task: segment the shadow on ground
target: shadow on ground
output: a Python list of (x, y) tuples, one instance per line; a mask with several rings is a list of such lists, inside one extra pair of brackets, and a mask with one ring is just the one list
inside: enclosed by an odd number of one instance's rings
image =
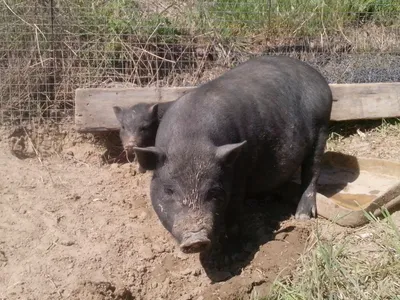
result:
[[(224, 281), (240, 274), (242, 269), (246, 267), (252, 260), (258, 251), (260, 246), (273, 239), (276, 234), (280, 233), (279, 229), (281, 221), (288, 219), (295, 213), (296, 207), (296, 202), (283, 201), (282, 197), (276, 196), (271, 196), (264, 198), (248, 200), (244, 208), (242, 223), (244, 228), (240, 229), (242, 233), (240, 239), (228, 238), (221, 242), (223, 246), (215, 249), (211, 249), (209, 252), (200, 254), (200, 261), (208, 277), (214, 282)], [(288, 232), (293, 231), (294, 225), (283, 229)]]
[[(293, 181), (286, 184), (276, 191), (270, 196), (258, 199), (247, 200), (243, 214), (242, 227), (242, 235), (240, 239), (225, 239), (222, 246), (200, 255), (200, 260), (209, 278), (215, 282), (224, 281), (240, 274), (242, 269), (250, 263), (261, 246), (270, 241), (279, 233), (280, 223), (294, 215), (300, 195), (300, 171), (294, 176)], [(317, 191), (327, 197), (330, 197), (338, 193), (342, 190), (351, 182), (355, 181), (359, 175), (359, 166), (356, 157), (335, 152), (326, 152), (323, 159), (323, 164)], [(290, 226), (283, 229), (284, 231), (289, 232), (294, 230), (295, 226)]]

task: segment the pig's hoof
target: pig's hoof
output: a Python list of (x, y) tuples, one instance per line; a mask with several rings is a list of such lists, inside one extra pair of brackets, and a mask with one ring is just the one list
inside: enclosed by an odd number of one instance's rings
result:
[(310, 199), (306, 197), (302, 197), (302, 198), (299, 203), (296, 210), (295, 219), (300, 220), (308, 220), (314, 217), (316, 217), (317, 213), (316, 208), (316, 203)]
[(309, 220), (311, 219), (311, 216), (309, 214), (303, 213), (296, 213), (295, 215), (295, 219), (302, 221)]
[(302, 209), (297, 211), (296, 210), (295, 219), (300, 220), (310, 220), (311, 218), (315, 218), (317, 215), (316, 211), (316, 207), (314, 206), (312, 206), (311, 209), (305, 210), (306, 209)]

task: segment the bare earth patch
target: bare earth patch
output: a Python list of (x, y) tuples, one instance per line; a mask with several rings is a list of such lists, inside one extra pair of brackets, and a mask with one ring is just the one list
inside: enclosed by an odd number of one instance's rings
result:
[[(82, 139), (64, 142), (61, 153), (39, 158), (23, 155), (17, 158), (8, 134), (2, 131), (0, 143), (0, 299), (200, 299), (249, 299), (268, 294), (272, 284), (278, 275), (289, 275), (299, 264), (299, 258), (310, 235), (312, 222), (298, 223), (291, 218), (296, 206), (277, 199), (249, 200), (244, 215), (247, 235), (246, 240), (240, 242), (242, 249), (218, 260), (224, 266), (214, 269), (201, 263), (198, 255), (186, 255), (180, 252), (172, 237), (162, 226), (152, 209), (148, 193), (150, 173), (138, 174), (136, 164), (104, 164), (104, 149)], [(362, 134), (358, 133), (345, 137), (333, 137), (328, 144), (328, 149), (364, 156), (386, 158), (399, 158), (400, 134), (390, 126), (384, 130), (377, 130)], [(338, 233), (351, 234), (352, 230), (335, 226)]]
[(136, 164), (102, 164), (101, 155), (105, 150), (87, 142), (65, 143), (61, 153), (39, 158), (21, 155), (24, 159), (15, 157), (19, 151), (11, 153), (9, 133), (2, 132), (0, 147), (0, 299), (185, 299), (216, 299), (249, 298), (257, 294), (262, 295), (267, 293), (273, 281), (279, 273), (285, 274), (292, 269), (303, 248), (308, 235), (308, 225), (295, 223), (290, 217), (295, 206), (268, 199), (264, 201), (250, 200), (245, 216), (247, 220), (249, 236), (244, 245), (244, 249), (232, 254), (222, 269), (213, 269), (202, 266), (198, 255), (186, 255), (180, 252), (172, 237), (162, 226), (152, 209), (148, 193), (150, 173), (138, 174)]

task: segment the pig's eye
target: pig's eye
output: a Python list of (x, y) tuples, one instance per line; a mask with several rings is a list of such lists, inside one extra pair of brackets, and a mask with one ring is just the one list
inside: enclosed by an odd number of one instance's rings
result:
[(139, 131), (142, 132), (143, 132), (147, 129), (146, 128), (145, 126), (141, 126), (140, 128), (139, 126)]
[(164, 187), (164, 192), (168, 195), (172, 195), (174, 192), (172, 188), (168, 187)]
[(125, 126), (123, 125), (120, 127), (124, 130), (125, 130)]

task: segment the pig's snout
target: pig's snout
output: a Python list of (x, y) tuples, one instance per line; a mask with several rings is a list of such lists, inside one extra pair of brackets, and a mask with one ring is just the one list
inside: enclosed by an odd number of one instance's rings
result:
[(133, 149), (135, 147), (137, 147), (137, 143), (136, 140), (127, 140), (123, 141), (123, 146), (125, 151), (129, 153), (133, 153), (134, 152)]
[(131, 142), (129, 143), (124, 145), (124, 148), (127, 150), (132, 151), (135, 146), (136, 148), (136, 143)]
[(206, 250), (211, 246), (211, 242), (206, 233), (204, 230), (196, 232), (192, 232), (184, 234), (184, 237), (180, 246), (181, 251), (188, 254), (191, 253), (197, 253), (202, 252)]

